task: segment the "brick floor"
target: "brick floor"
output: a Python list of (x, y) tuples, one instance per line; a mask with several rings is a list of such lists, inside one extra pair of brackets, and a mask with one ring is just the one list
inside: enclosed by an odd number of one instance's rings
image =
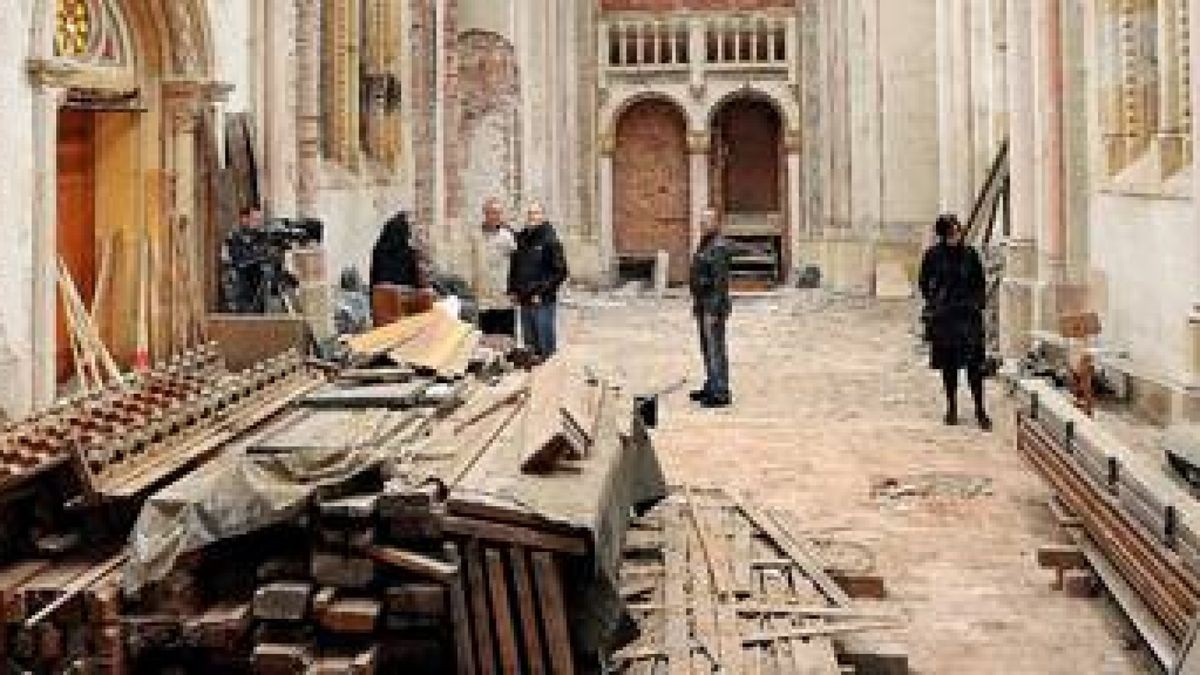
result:
[[(1050, 589), (1051, 573), (1036, 568), (1035, 547), (1055, 540), (1055, 529), (1044, 503), (1048, 492), (1014, 452), (1012, 411), (995, 391), (991, 397), (997, 432), (983, 435), (972, 422), (950, 429), (941, 424), (940, 383), (919, 351), (911, 329), (916, 309), (906, 304), (878, 304), (802, 291), (738, 303), (730, 329), (735, 407), (721, 411), (699, 410), (686, 399), (700, 369), (688, 305), (681, 299), (581, 298), (563, 311), (564, 342), (593, 348), (604, 367), (620, 372), (633, 390), (646, 393), (687, 375), (689, 385), (664, 398), (656, 441), (671, 480), (744, 490), (766, 506), (783, 509), (812, 536), (868, 545), (887, 584), (891, 602), (912, 619), (902, 638), (909, 646), (913, 670), (920, 673), (1111, 674), (1152, 672), (1145, 655), (1124, 645), (1132, 631), (1106, 600), (1072, 598)], [(893, 491), (891, 497), (872, 497), (872, 487), (891, 479), (898, 486), (933, 484), (937, 495), (922, 496)], [(967, 484), (985, 485), (980, 494), (959, 490)], [(960, 409), (971, 410), (964, 389)]]

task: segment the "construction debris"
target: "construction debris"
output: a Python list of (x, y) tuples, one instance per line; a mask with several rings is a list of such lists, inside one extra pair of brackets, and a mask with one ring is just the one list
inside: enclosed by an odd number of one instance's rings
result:
[(391, 324), (360, 335), (348, 336), (343, 339), (352, 363), (359, 365), (369, 364), (385, 359), (396, 365), (431, 372), (443, 377), (455, 378), (464, 376), (482, 335), (472, 326), (455, 318), (442, 308), (435, 307), (421, 313), (405, 317)]
[[(1018, 420), (1017, 448), (1057, 494), (1065, 530), (1168, 673), (1187, 660), (1200, 610), (1200, 510), (1187, 490), (1167, 478), (1162, 469), (1133, 454), (1072, 403), (1068, 396), (1039, 380), (1019, 381), (1016, 393), (1023, 405)], [(1070, 565), (1060, 559), (1058, 577)]]
[[(637, 622), (641, 637), (607, 657), (612, 671), (622, 673), (684, 673), (688, 672), (771, 673), (840, 673), (839, 661), (850, 661), (841, 640), (851, 634), (901, 627), (904, 622), (898, 614), (856, 603), (830, 575), (809, 546), (791, 533), (776, 516), (741, 497), (720, 490), (680, 488), (651, 512), (633, 522), (625, 545), (620, 590)], [(890, 672), (907, 672), (907, 659), (901, 655), (904, 669)]]

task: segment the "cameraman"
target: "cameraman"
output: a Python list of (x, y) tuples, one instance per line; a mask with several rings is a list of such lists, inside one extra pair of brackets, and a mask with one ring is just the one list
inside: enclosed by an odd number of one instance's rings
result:
[(220, 257), (221, 271), (221, 310), (230, 313), (262, 312), (258, 296), (263, 277), (261, 265), (264, 257), (259, 236), (263, 220), (262, 212), (256, 205), (240, 208), (238, 224), (227, 233), (222, 244)]

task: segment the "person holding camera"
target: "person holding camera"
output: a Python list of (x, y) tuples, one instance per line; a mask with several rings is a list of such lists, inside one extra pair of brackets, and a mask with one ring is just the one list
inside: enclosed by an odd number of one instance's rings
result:
[(931, 367), (941, 372), (947, 408), (944, 420), (947, 425), (957, 425), (957, 391), (959, 370), (966, 369), (970, 388), (974, 401), (976, 418), (983, 431), (992, 431), (992, 422), (986, 411), (984, 396), (985, 342), (983, 311), (986, 301), (986, 283), (982, 261), (977, 251), (965, 243), (963, 229), (956, 215), (944, 214), (937, 218), (934, 230), (939, 241), (925, 251), (919, 273), (919, 287), (926, 304), (926, 336), (931, 346)]

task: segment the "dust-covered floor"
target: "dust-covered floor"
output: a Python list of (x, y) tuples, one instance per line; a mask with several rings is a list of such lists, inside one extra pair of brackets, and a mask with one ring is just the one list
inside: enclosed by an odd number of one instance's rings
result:
[[(984, 435), (969, 414), (959, 427), (943, 427), (940, 385), (913, 337), (914, 308), (906, 303), (883, 303), (830, 296), (815, 290), (738, 300), (729, 330), (735, 407), (719, 411), (702, 410), (688, 401), (687, 391), (700, 383), (695, 331), (686, 300), (577, 295), (563, 307), (563, 340), (592, 347), (605, 367), (619, 372), (635, 393), (649, 393), (687, 376), (688, 384), (663, 397), (656, 443), (671, 480), (743, 490), (767, 507), (782, 509), (814, 538), (867, 546), (886, 581), (890, 600), (912, 620), (899, 637), (908, 647), (914, 673), (1107, 674), (1151, 672), (1147, 657), (1131, 646), (1133, 632), (1106, 599), (1073, 597), (1051, 589), (1052, 573), (1038, 568), (1033, 557), (1038, 546), (1056, 541), (1057, 532), (1046, 506), (1047, 490), (1014, 451), (1012, 411), (994, 384), (989, 394), (997, 431)], [(959, 410), (972, 410), (964, 387)]]

